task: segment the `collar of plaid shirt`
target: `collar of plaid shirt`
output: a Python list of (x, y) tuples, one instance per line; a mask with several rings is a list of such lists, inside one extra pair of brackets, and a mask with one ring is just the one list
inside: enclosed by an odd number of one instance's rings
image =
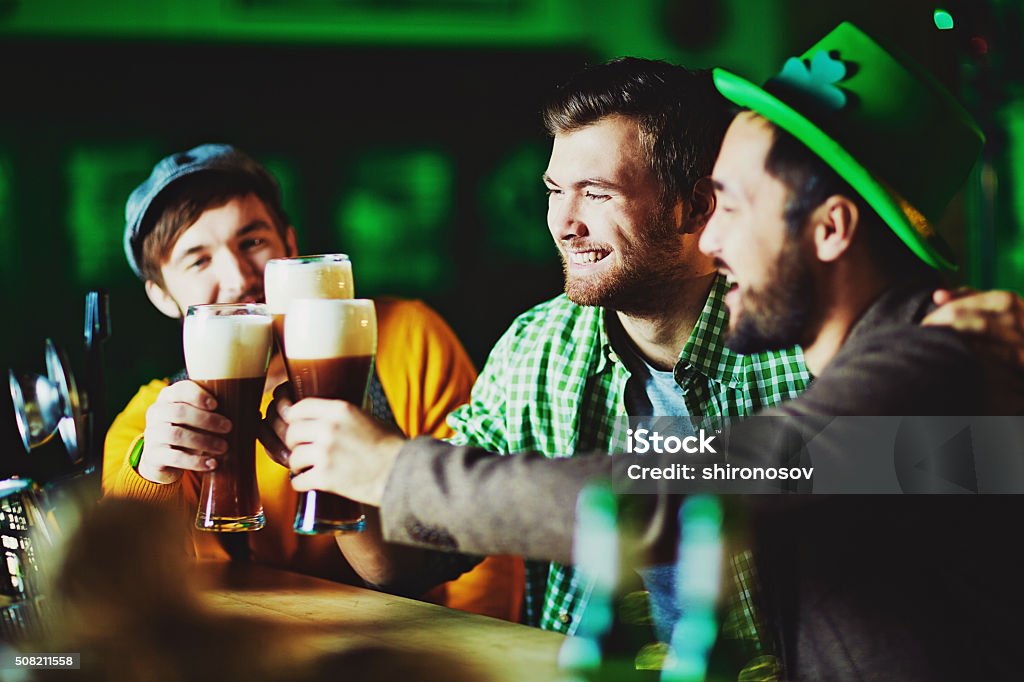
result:
[[(626, 416), (623, 397), (629, 374), (611, 347), (604, 323), (604, 308), (577, 306), (563, 295), (539, 305), (519, 317), (497, 343), (475, 385), (470, 403), (457, 409), (448, 419), (456, 444), (470, 444), (503, 454), (531, 450), (556, 458), (612, 449), (616, 418)], [(740, 356), (726, 348), (723, 341), (728, 319), (724, 299), (728, 286), (720, 276), (714, 283), (696, 325), (673, 370), (691, 417), (743, 417), (791, 398), (804, 389), (810, 378), (799, 349)], [(528, 562), (524, 622), (563, 633), (574, 633), (589, 588), (572, 568), (555, 563)]]

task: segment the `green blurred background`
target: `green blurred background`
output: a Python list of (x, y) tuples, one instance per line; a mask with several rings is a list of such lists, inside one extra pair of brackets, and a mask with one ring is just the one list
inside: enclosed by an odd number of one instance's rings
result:
[[(450, 321), (479, 367), (490, 347), (516, 314), (560, 291), (560, 267), (546, 229), (542, 174), (549, 148), (537, 114), (544, 93), (585, 64), (625, 54), (660, 58), (694, 67), (721, 65), (762, 80), (844, 18), (852, 20), (928, 65), (977, 116), (989, 138), (986, 155), (942, 228), (962, 257), (961, 281), (983, 287), (1021, 288), (1024, 283), (1024, 60), (1020, 40), (1024, 22), (1019, 0), (822, 2), (805, 0), (218, 0), (0, 0), (0, 276), (10, 332), (0, 336), (0, 366), (43, 371), (43, 338), (53, 337), (81, 368), (83, 297), (88, 288), (109, 290), (114, 334), (106, 345), (108, 414), (115, 414), (140, 384), (182, 367), (179, 326), (153, 309), (125, 262), (121, 246), (124, 200), (161, 156), (205, 142), (230, 142), (267, 164), (279, 179), (304, 252), (344, 251), (352, 254), (358, 295), (392, 294), (426, 299)], [(2, 445), (8, 455), (14, 439), (8, 401), (1, 403)], [(953, 18), (951, 22), (935, 19), (939, 6)]]

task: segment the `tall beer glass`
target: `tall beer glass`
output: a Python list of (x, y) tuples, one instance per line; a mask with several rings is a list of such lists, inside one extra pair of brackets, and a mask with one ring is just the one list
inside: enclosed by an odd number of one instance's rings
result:
[(188, 309), (183, 328), (184, 355), (189, 378), (211, 393), (217, 400), (217, 411), (232, 421), (232, 430), (224, 436), (229, 448), (218, 460), (217, 468), (203, 475), (196, 521), (197, 528), (210, 531), (235, 532), (258, 530), (264, 526), (264, 516), (257, 485), (255, 463), (255, 445), (260, 406), (272, 342), (272, 320), (264, 305), (248, 304), (215, 304), (192, 306)]
[(325, 254), (291, 258), (271, 259), (264, 270), (264, 291), (269, 312), (273, 315), (275, 339), (287, 363), (287, 355), (283, 346), (284, 318), (291, 300), (299, 298), (345, 299), (354, 298), (354, 288), (350, 258), (344, 254)]
[[(373, 301), (366, 299), (332, 300), (325, 299), (294, 299), (290, 305), (285, 320), (285, 340), (295, 400), (311, 397), (341, 399), (361, 406), (365, 399), (377, 346), (376, 316)], [(347, 498), (315, 490), (299, 494), (294, 530), (302, 534), (353, 531), (361, 531), (364, 525), (364, 514), (361, 505)]]

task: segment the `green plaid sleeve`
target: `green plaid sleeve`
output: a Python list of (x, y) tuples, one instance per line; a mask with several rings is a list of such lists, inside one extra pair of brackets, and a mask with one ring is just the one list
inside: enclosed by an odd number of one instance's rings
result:
[(472, 390), (470, 402), (459, 407), (448, 416), (447, 422), (454, 432), (449, 441), (457, 445), (468, 445), (481, 447), (489, 451), (506, 454), (510, 452), (506, 428), (507, 405), (506, 398), (507, 374), (513, 354), (519, 327), (513, 324), (503, 335), (492, 350), (484, 367), (477, 379)]
[(590, 448), (607, 446), (593, 442), (593, 434), (601, 430), (609, 415), (609, 373), (593, 376), (596, 367), (604, 365), (599, 359), (601, 316), (598, 309), (578, 306), (560, 296), (535, 307), (519, 316), (494, 347), (473, 389), (470, 402), (452, 414), (447, 421), (456, 433), (451, 440), (456, 444), (478, 446), (503, 454), (525, 451), (541, 452), (547, 456), (571, 456), (579, 444)]

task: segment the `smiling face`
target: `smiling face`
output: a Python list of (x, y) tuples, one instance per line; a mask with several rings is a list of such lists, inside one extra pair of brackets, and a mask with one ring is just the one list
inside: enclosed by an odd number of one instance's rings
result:
[(604, 306), (624, 312), (645, 312), (655, 308), (674, 282), (685, 276), (690, 268), (679, 227), (681, 211), (679, 202), (668, 207), (661, 196), (661, 188), (646, 158), (639, 127), (634, 120), (623, 116), (611, 116), (584, 127), (556, 135), (544, 181), (548, 189), (548, 226), (562, 257), (565, 277), (565, 291), (570, 300), (581, 305)]
[(774, 139), (773, 128), (763, 119), (751, 113), (742, 113), (734, 120), (727, 133), (712, 175), (716, 196), (716, 208), (700, 240), (700, 250), (715, 259), (716, 268), (729, 279), (731, 286), (725, 301), (731, 315), (727, 345), (735, 351), (746, 353), (785, 348), (801, 342), (815, 305), (816, 293), (805, 231), (797, 235), (790, 234), (784, 215), (789, 195), (788, 187), (765, 171), (765, 161)]
[(230, 199), (225, 204), (205, 210), (194, 223), (180, 234), (161, 267), (163, 286), (147, 280), (146, 291), (153, 303), (168, 316), (181, 317), (190, 305), (213, 303), (263, 302), (263, 272), (268, 260), (295, 254), (294, 231), (289, 226), (284, 237), (275, 227), (272, 217), (263, 202), (254, 193)]

